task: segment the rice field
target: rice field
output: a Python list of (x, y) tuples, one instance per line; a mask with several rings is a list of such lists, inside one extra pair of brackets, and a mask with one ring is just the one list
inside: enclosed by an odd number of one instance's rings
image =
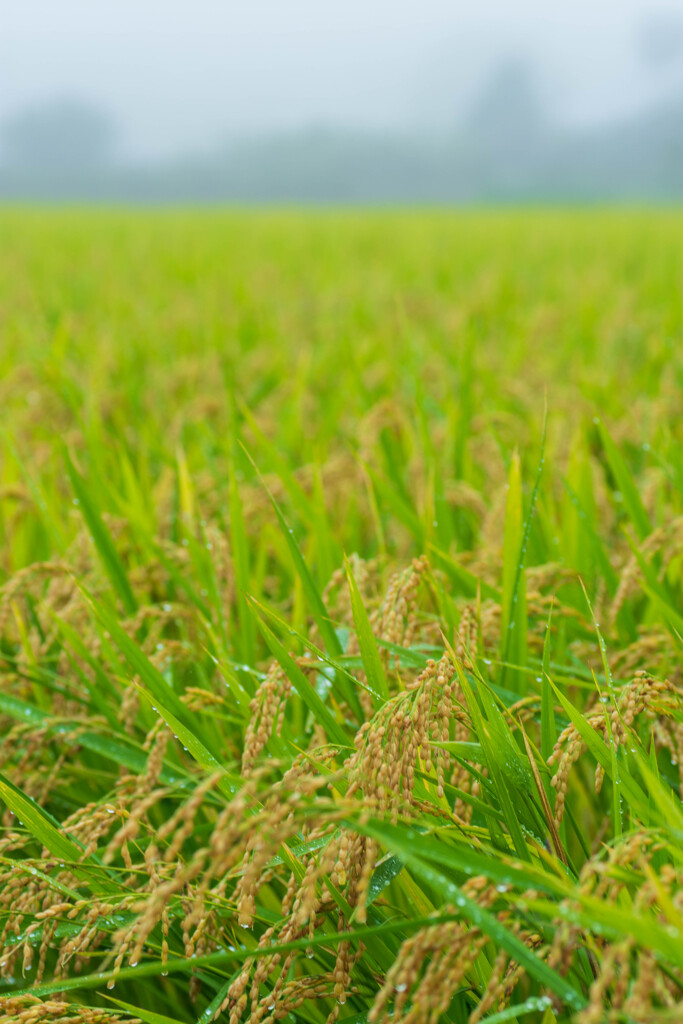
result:
[(0, 1023), (191, 1024), (515, 1024), (672, 1024), (683, 1019), (683, 214), (675, 211), (530, 210), (461, 212), (3, 210), (0, 219)]

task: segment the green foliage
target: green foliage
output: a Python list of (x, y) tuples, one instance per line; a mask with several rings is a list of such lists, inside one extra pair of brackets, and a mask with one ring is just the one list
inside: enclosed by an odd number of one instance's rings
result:
[(2, 212), (0, 352), (0, 1023), (48, 1019), (48, 999), (86, 1020), (138, 1018), (151, 1024), (371, 1023), (670, 1022), (683, 995), (683, 888), (682, 469), (679, 214), (523, 212), (492, 213), (108, 212)]

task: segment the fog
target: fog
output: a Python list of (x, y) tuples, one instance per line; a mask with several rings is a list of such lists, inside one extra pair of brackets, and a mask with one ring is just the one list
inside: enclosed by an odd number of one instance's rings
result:
[(482, 198), (677, 198), (683, 189), (683, 1), (656, 6), (636, 0), (582, 0), (554, 6), (538, 2), (359, 2), (332, 5), (308, 0), (252, 0), (250, 4), (204, 0), (184, 4), (144, 0), (99, 4), (77, 0), (28, 0), (17, 7), (5, 0), (0, 23), (0, 197), (176, 199), (475, 200)]

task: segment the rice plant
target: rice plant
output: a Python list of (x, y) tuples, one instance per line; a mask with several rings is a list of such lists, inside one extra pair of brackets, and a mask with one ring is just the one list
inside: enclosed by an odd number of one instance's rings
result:
[(0, 467), (0, 1022), (228, 1024), (413, 1024), (671, 1022), (683, 1019), (683, 790), (681, 336), (680, 214), (526, 212), (461, 214), (148, 213), (3, 211), (0, 261), (2, 460)]

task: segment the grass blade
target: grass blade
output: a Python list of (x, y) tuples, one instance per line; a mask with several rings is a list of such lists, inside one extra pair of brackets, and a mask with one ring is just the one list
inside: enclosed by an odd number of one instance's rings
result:
[(103, 521), (96, 504), (89, 492), (85, 482), (74, 466), (66, 448), (64, 454), (68, 474), (85, 521), (108, 576), (128, 616), (134, 615), (138, 606), (126, 573), (110, 534)]
[(345, 559), (345, 567), (351, 598), (352, 612), (357, 635), (360, 652), (368, 684), (372, 689), (385, 702), (389, 696), (389, 689), (378, 647), (360, 592), (349, 563)]

